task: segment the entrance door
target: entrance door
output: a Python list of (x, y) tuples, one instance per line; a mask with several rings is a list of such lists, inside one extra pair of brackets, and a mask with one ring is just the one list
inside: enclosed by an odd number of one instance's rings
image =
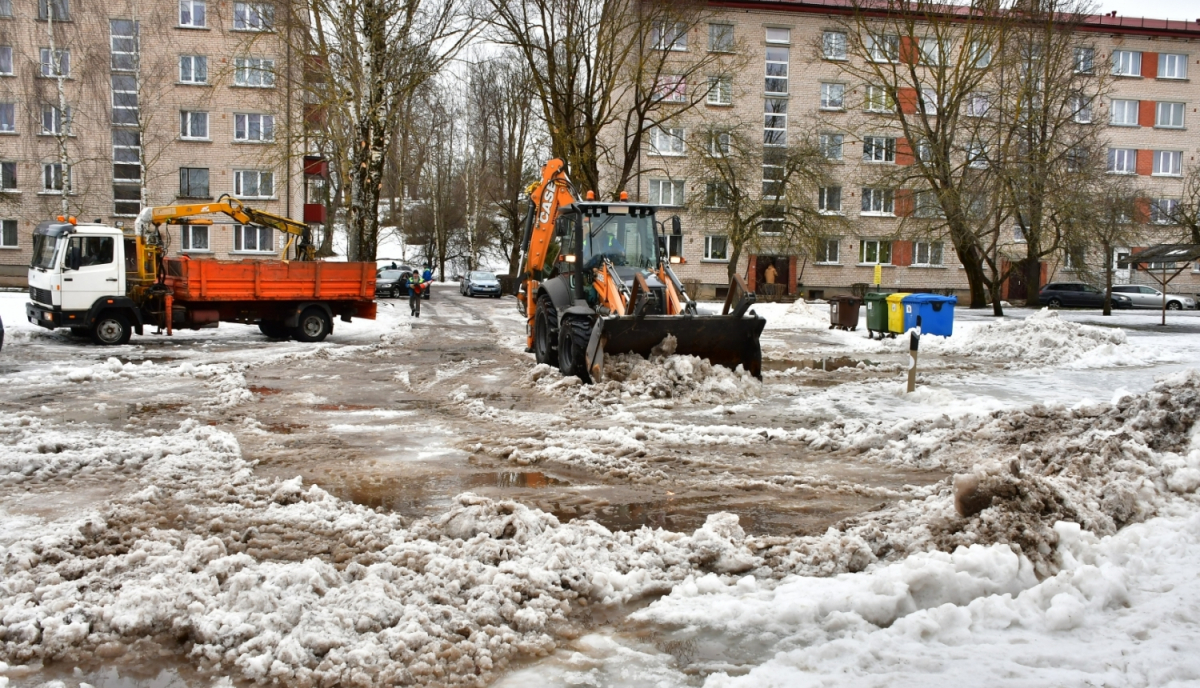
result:
[(788, 280), (788, 258), (781, 256), (758, 256), (756, 262), (757, 292), (770, 298), (777, 298), (787, 294)]
[(1130, 265), (1126, 264), (1123, 268), (1119, 262), (1126, 259), (1127, 261), (1131, 254), (1130, 248), (1120, 247), (1114, 249), (1113, 254), (1113, 278), (1114, 284), (1128, 284), (1131, 277)]

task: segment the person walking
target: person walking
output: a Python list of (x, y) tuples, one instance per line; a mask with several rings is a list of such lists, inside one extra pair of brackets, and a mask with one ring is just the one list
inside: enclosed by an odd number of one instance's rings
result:
[(409, 293), (410, 314), (415, 317), (420, 317), (421, 298), (422, 292), (427, 288), (427, 284), (420, 273), (414, 270), (409, 276), (407, 284)]
[(430, 265), (426, 264), (423, 269), (422, 274), (422, 279), (425, 284), (423, 297), (427, 300), (429, 300), (431, 296), (431, 291), (430, 287), (432, 282), (433, 273)]

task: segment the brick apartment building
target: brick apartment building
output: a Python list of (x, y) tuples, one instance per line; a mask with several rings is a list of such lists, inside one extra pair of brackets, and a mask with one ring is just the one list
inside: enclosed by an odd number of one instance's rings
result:
[[(744, 255), (736, 271), (760, 291), (768, 265), (788, 296), (814, 298), (859, 290), (872, 283), (876, 264), (882, 265), (882, 287), (892, 290), (949, 292), (969, 301), (966, 277), (948, 237), (908, 235), (889, 194), (882, 205), (862, 199), (878, 166), (904, 164), (914, 153), (907, 145), (875, 146), (872, 134), (885, 130), (881, 117), (866, 84), (853, 82), (839, 63), (855, 58), (844, 51), (850, 5), (844, 0), (787, 0), (783, 2), (710, 2), (711, 23), (674, 36), (673, 51), (740, 51), (743, 67), (727, 77), (728, 83), (709, 90), (706, 101), (665, 128), (652, 131), (642, 152), (644, 172), (631, 190), (639, 199), (666, 206), (661, 215), (679, 213), (683, 220), (681, 277), (699, 283), (701, 295), (723, 294), (730, 246), (712, 217), (721, 210), (696, 210), (690, 195), (706, 193), (705, 179), (689, 179), (688, 156), (698, 154), (684, 140), (704, 135), (714, 121), (746, 128), (762, 127), (767, 142), (826, 125), (839, 156), (835, 164), (838, 197), (819, 201), (845, 217), (844, 230), (824, 241), (819, 250), (780, 255)], [(1105, 127), (1111, 172), (1138, 176), (1149, 221), (1140, 244), (1144, 247), (1178, 235), (1178, 227), (1156, 226), (1167, 207), (1183, 193), (1182, 173), (1196, 162), (1200, 147), (1200, 23), (1105, 16), (1090, 17), (1078, 38), (1096, 60), (1110, 56), (1115, 69), (1110, 95), (1089, 114), (1092, 125)], [(1042, 264), (1043, 281), (1080, 279), (1064, 255)], [(1200, 294), (1199, 263), (1172, 282), (1171, 291)], [(1116, 281), (1149, 282), (1144, 275), (1119, 270)], [(1021, 286), (1010, 282), (1003, 293), (1006, 298), (1022, 298)], [(1011, 245), (1022, 241), (1016, 226), (1004, 241)], [(1127, 246), (1118, 253), (1136, 251), (1138, 246)]]
[[(294, 109), (289, 84), (290, 53), (274, 26), (274, 8), (270, 3), (221, 0), (0, 0), (0, 285), (23, 286), (31, 251), (31, 234), (38, 223), (62, 214), (63, 188), (69, 182), (68, 214), (130, 228), (142, 206), (204, 202), (229, 193), (254, 207), (289, 216), (303, 205), (303, 185), (286, 124)], [(211, 227), (171, 228), (169, 253), (218, 258), (266, 257), (277, 253), (282, 241), (268, 229), (235, 224), (217, 215)], [(64, 147), (69, 170), (67, 180), (62, 166)], [(60, 110), (60, 82), (67, 107)]]

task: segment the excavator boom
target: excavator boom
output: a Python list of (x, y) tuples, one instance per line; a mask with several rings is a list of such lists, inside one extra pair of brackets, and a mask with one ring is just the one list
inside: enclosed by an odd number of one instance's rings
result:
[(236, 198), (223, 194), (215, 203), (185, 204), (167, 206), (147, 207), (139, 214), (135, 227), (138, 234), (143, 236), (154, 227), (164, 224), (187, 224), (187, 219), (196, 216), (223, 213), (241, 224), (252, 224), (272, 228), (289, 235), (289, 240), (281, 251), (280, 259), (285, 261), (287, 252), (297, 236), (301, 239), (299, 255), (299, 260), (314, 260), (315, 250), (308, 238), (309, 230), (307, 224), (282, 216), (249, 207)]

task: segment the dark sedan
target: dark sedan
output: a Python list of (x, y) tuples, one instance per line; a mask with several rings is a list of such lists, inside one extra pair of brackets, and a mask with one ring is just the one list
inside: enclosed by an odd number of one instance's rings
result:
[(413, 268), (403, 267), (380, 270), (377, 274), (375, 294), (379, 298), (396, 298), (408, 295), (408, 278), (413, 273)]
[[(1041, 303), (1051, 308), (1069, 307), (1074, 308), (1103, 308), (1105, 295), (1103, 291), (1085, 283), (1069, 282), (1058, 282), (1045, 285), (1039, 292)], [(1132, 308), (1132, 302), (1129, 296), (1123, 294), (1113, 293), (1112, 298), (1112, 308)]]

